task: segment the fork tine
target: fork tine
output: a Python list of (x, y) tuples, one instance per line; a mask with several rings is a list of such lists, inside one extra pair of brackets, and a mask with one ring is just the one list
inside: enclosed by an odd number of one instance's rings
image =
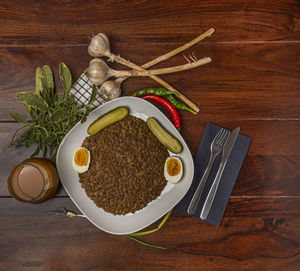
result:
[(224, 142), (227, 137), (229, 131), (226, 129), (224, 129), (224, 130), (221, 137), (219, 139), (217, 143), (221, 145), (222, 145), (226, 142)]
[(219, 143), (222, 145), (224, 145), (225, 144), (230, 133), (227, 129), (224, 136), (225, 137), (223, 137), (221, 142)]
[(224, 129), (222, 129), (222, 132), (218, 138), (219, 139), (215, 141), (217, 142), (215, 143), (220, 144), (220, 142), (221, 142), (223, 138), (226, 133), (226, 130)]
[(222, 127), (218, 132), (217, 134), (212, 142), (212, 144), (213, 144), (218, 141), (224, 129)]

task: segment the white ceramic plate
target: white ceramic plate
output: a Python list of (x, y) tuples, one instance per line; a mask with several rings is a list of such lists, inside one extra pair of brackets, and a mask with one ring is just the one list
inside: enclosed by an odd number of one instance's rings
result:
[[(73, 127), (63, 140), (58, 150), (57, 157), (57, 167), (61, 182), (70, 197), (83, 214), (97, 227), (109, 233), (122, 235), (132, 233), (140, 230), (151, 224), (164, 215), (178, 203), (186, 193), (191, 185), (194, 173), (194, 166), (192, 157), (188, 147), (182, 137), (173, 125), (162, 112), (150, 103), (142, 99), (133, 97), (122, 97), (106, 103), (95, 110), (91, 113), (84, 124), (79, 123)], [(161, 196), (151, 202), (144, 208), (133, 214), (121, 215), (113, 215), (96, 206), (92, 200), (87, 196), (80, 184), (78, 175), (74, 170), (72, 166), (72, 161), (74, 150), (80, 146), (87, 135), (87, 127), (97, 118), (107, 112), (119, 106), (126, 106), (129, 110), (129, 114), (134, 115), (143, 119), (150, 116), (155, 117), (161, 124), (168, 131), (179, 140), (183, 147), (183, 151), (175, 156), (182, 158), (184, 173), (180, 182), (174, 185), (169, 183), (162, 192)]]

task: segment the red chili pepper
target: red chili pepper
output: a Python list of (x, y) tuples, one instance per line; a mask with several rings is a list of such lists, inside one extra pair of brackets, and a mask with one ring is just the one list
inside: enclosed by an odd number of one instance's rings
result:
[(160, 104), (167, 109), (169, 113), (170, 113), (175, 127), (180, 131), (181, 127), (180, 121), (180, 117), (178, 112), (176, 109), (170, 102), (163, 98), (159, 96), (153, 95), (146, 95), (142, 97), (140, 97), (146, 100), (149, 100), (154, 101)]

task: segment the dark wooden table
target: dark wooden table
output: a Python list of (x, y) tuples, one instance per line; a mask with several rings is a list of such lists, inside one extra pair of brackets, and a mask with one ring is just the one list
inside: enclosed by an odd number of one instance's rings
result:
[[(0, 91), (1, 95), (0, 126), (1, 165), (0, 170), (0, 270), (268, 270), (300, 270), (300, 47), (300, 2), (296, 0), (244, 1), (24, 1), (0, 1)], [(143, 237), (145, 241), (167, 247), (167, 252), (142, 246), (125, 237), (110, 235), (98, 229), (82, 217), (70, 218), (55, 215), (54, 211), (63, 207), (74, 211), (78, 211), (63, 189), (59, 189), (54, 198), (37, 206), (19, 202), (12, 198), (8, 192), (6, 182), (9, 171), (33, 151), (22, 148), (6, 148), (14, 130), (19, 126), (8, 114), (12, 111), (24, 113), (23, 105), (15, 100), (17, 91), (33, 90), (35, 86), (35, 68), (44, 64), (50, 65), (57, 75), (59, 62), (64, 61), (69, 67), (75, 80), (87, 66), (91, 58), (86, 51), (90, 36), (102, 31), (111, 37), (113, 51), (137, 63), (142, 64), (190, 40), (213, 26), (216, 30), (214, 35), (190, 49), (199, 58), (210, 55), (212, 63), (196, 69), (162, 77), (199, 105), (201, 112), (196, 116), (182, 111), (183, 134), (193, 154), (199, 144), (205, 125), (210, 121), (230, 129), (241, 126), (241, 133), (252, 137), (253, 141), (233, 191), (221, 227), (215, 227), (175, 211), (163, 228), (157, 233)], [(151, 79), (128, 79), (123, 86), (123, 95), (132, 89), (155, 84)], [(185, 63), (183, 56), (179, 55), (157, 67)]]

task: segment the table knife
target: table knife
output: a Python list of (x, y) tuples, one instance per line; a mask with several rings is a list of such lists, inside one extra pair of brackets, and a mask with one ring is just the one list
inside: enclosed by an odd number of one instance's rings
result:
[(210, 211), (212, 205), (219, 185), (224, 169), (228, 160), (230, 154), (237, 138), (240, 130), (240, 126), (232, 131), (225, 144), (223, 151), (222, 160), (215, 178), (213, 183), (210, 189), (202, 209), (200, 216), (201, 219), (206, 220)]

